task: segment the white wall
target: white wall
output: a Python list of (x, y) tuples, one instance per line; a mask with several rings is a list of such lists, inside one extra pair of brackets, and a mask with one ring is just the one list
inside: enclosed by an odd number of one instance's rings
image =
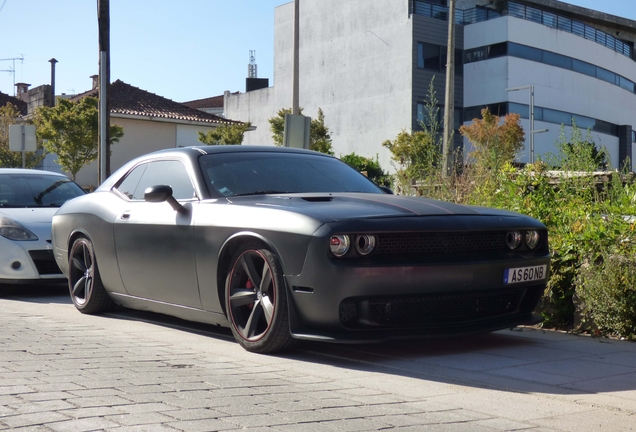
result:
[[(411, 127), (412, 110), (412, 24), (408, 14), (408, 2), (392, 0), (346, 0), (304, 0), (301, 5), (300, 20), (300, 104), (305, 114), (315, 119), (319, 107), (324, 111), (326, 124), (331, 132), (336, 155), (354, 152), (369, 157), (379, 154), (381, 164), (387, 170), (390, 166), (390, 153), (380, 145), (385, 140), (394, 138), (402, 129)], [(246, 143), (272, 143), (267, 120), (280, 109), (291, 107), (292, 49), (293, 2), (276, 8), (275, 19), (274, 88), (229, 97), (225, 113), (228, 118), (252, 122), (258, 130), (246, 134)]]

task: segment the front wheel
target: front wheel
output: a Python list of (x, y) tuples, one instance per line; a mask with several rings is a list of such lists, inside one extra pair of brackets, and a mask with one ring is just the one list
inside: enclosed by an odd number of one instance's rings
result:
[(106, 291), (103, 285), (95, 257), (94, 247), (91, 241), (87, 238), (81, 237), (74, 241), (69, 256), (69, 288), (71, 298), (76, 308), (81, 312), (87, 314), (96, 314), (108, 311), (114, 308), (115, 304)]
[(255, 243), (250, 243), (242, 246), (234, 253), (226, 281), (225, 297), (227, 315), (233, 335), (240, 345), (248, 351), (259, 353), (272, 353), (290, 348), (295, 342), (290, 333), (289, 326), (289, 317), (285, 284), (278, 258), (275, 254)]

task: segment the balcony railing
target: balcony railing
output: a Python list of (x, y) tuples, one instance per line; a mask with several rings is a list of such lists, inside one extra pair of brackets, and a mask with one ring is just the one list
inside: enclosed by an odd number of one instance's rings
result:
[[(509, 1), (507, 9), (501, 13), (493, 9), (480, 7), (464, 10), (456, 9), (455, 23), (459, 25), (466, 25), (497, 18), (503, 15), (507, 15), (527, 20), (541, 24), (576, 35), (600, 44), (634, 60), (634, 47), (604, 32), (582, 22), (574, 20), (552, 13), (511, 1)], [(424, 0), (412, 0), (413, 14), (448, 21), (448, 7), (430, 3)]]

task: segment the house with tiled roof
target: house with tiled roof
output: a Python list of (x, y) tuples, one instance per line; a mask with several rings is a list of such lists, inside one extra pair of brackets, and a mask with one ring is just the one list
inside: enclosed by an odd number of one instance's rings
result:
[[(161, 149), (199, 145), (198, 132), (204, 133), (221, 125), (233, 124), (237, 122), (185, 105), (117, 80), (110, 85), (110, 124), (121, 126), (125, 132), (122, 139), (111, 146), (111, 173), (132, 159), (146, 153)], [(81, 186), (89, 188), (98, 184), (98, 162), (95, 161), (79, 170), (76, 180)], [(93, 76), (93, 89), (70, 98), (74, 101), (87, 97), (99, 97), (98, 80)]]
[(223, 116), (224, 108), (224, 98), (223, 94), (218, 96), (210, 97), (206, 98), (183, 102), (183, 105), (203, 111), (212, 114)]
[(27, 103), (19, 98), (11, 96), (0, 91), (0, 107), (3, 107), (9, 103), (15, 106), (19, 111), (21, 116), (27, 115)]

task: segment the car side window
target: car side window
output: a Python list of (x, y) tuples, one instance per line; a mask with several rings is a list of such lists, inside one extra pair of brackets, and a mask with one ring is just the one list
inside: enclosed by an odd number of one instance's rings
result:
[(173, 191), (173, 196), (178, 200), (185, 200), (195, 198), (195, 191), (185, 166), (182, 162), (178, 161), (165, 160), (161, 160), (138, 166), (132, 171), (129, 174), (117, 189), (133, 200), (143, 200), (145, 191), (148, 187), (160, 185), (168, 185), (172, 187)]
[(134, 168), (121, 183), (117, 188), (119, 192), (125, 195), (130, 199), (133, 199), (134, 193), (139, 183), (141, 177), (145, 171), (149, 164), (143, 164)]

